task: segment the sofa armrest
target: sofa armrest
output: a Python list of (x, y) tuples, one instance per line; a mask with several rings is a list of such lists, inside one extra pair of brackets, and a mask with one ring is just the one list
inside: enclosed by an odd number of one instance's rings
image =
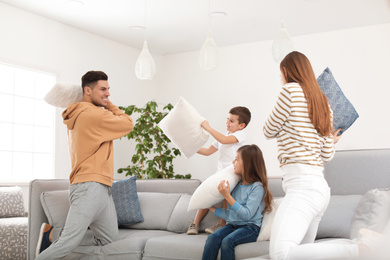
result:
[(54, 190), (67, 190), (69, 187), (69, 180), (65, 179), (53, 179), (51, 180), (34, 180), (30, 182), (29, 189), (29, 201), (28, 208), (29, 206), (28, 224), (29, 222), (28, 229), (27, 254), (27, 259), (31, 260), (35, 259), (35, 251), (39, 234), (40, 227), (42, 223), (47, 223), (48, 221), (45, 214), (40, 201), (40, 196), (42, 192)]

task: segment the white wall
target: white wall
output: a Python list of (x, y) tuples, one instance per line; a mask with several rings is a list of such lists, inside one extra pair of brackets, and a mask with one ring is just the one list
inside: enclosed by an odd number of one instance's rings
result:
[[(163, 69), (160, 73), (164, 75), (162, 79), (160, 101), (176, 103), (180, 95), (187, 99), (202, 115), (208, 119), (212, 127), (221, 132), (225, 132), (225, 119), (230, 108), (239, 105), (247, 106), (252, 111), (252, 120), (246, 129), (248, 142), (259, 145), (264, 154), (269, 174), (275, 176), (280, 175), (280, 170), (278, 166), (276, 144), (276, 140), (265, 140), (262, 131), (263, 123), (274, 106), (280, 87), (279, 65), (274, 62), (271, 55), (272, 41), (264, 41), (228, 47), (220, 48), (220, 66), (218, 70), (210, 72), (200, 70), (198, 63), (198, 52), (191, 52), (166, 56), (163, 60)], [(386, 133), (389, 127), (388, 116), (390, 109), (390, 104), (387, 100), (390, 94), (390, 84), (388, 79), (390, 54), (390, 24), (383, 24), (374, 26), (309, 35), (293, 37), (297, 50), (306, 54), (311, 61), (314, 70), (317, 76), (327, 67), (331, 69), (343, 92), (353, 104), (360, 116), (352, 127), (347, 130), (336, 146), (337, 150), (352, 149), (390, 148), (390, 138)], [(216, 170), (217, 155), (213, 155), (209, 158), (199, 155), (195, 155), (188, 160), (183, 158), (178, 159), (174, 169), (180, 172), (190, 172), (194, 178), (205, 179)], [(210, 137), (209, 144), (214, 140)]]
[[(278, 64), (273, 61), (271, 54), (271, 41), (257, 42), (221, 48), (221, 64), (218, 70), (210, 72), (200, 70), (198, 63), (198, 52), (192, 52), (155, 57), (157, 64), (157, 73), (154, 81), (140, 81), (135, 78), (134, 66), (140, 51), (89, 33), (5, 5), (0, 3), (0, 33), (2, 40), (0, 51), (0, 61), (56, 73), (59, 81), (79, 83), (81, 75), (90, 70), (102, 70), (108, 73), (113, 103), (120, 105), (144, 105), (147, 101), (154, 99), (163, 104), (176, 102), (180, 96), (185, 97), (201, 114), (207, 118), (212, 126), (221, 132), (225, 132), (225, 119), (230, 108), (237, 105), (247, 106), (252, 112), (252, 120), (247, 129), (248, 142), (258, 144), (263, 150), (270, 175), (279, 175), (275, 140), (268, 141), (263, 137), (262, 125), (272, 108), (280, 88)], [(390, 138), (385, 134), (388, 127), (386, 117), (389, 106), (385, 100), (390, 94), (389, 84), (387, 79), (390, 56), (390, 23), (375, 26), (303, 36), (293, 38), (298, 50), (304, 52), (310, 59), (317, 75), (329, 65), (344, 92), (354, 105), (361, 117), (345, 134), (337, 146), (338, 149), (361, 149), (390, 147)], [(217, 155), (206, 157), (195, 155), (189, 159), (182, 157), (176, 160), (175, 169), (179, 174), (191, 173), (193, 178), (204, 179), (216, 170)], [(55, 178), (69, 178), (70, 165), (67, 147), (66, 132), (58, 109), (57, 114)], [(128, 166), (134, 147), (128, 140), (115, 141), (115, 169)], [(115, 174), (115, 178), (120, 179), (126, 176)], [(211, 137), (208, 145), (213, 141)]]

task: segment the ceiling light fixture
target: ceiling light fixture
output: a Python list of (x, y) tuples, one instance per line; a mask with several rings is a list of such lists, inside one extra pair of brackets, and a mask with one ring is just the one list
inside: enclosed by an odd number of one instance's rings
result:
[(147, 5), (146, 0), (145, 1), (145, 27), (143, 48), (137, 60), (135, 67), (135, 73), (138, 79), (143, 80), (152, 80), (155, 74), (155, 63), (153, 58), (148, 49), (148, 47), (146, 39), (146, 32), (147, 22), (146, 24), (147, 18)]
[(272, 54), (275, 61), (275, 62), (280, 63), (284, 58), (287, 54), (295, 50), (294, 44), (292, 40), (285, 27), (284, 21), (283, 18), (283, 0), (281, 0), (281, 7), (282, 19), (278, 33), (278, 34), (274, 40), (272, 47)]
[(209, 25), (208, 36), (201, 49), (199, 55), (199, 62), (201, 69), (206, 70), (214, 70), (218, 68), (219, 62), (219, 54), (217, 46), (212, 36), (212, 34), (210, 22), (211, 13), (210, 12), (210, 1), (212, 0), (209, 0)]
[(215, 18), (222, 18), (228, 15), (226, 14), (228, 13), (222, 12), (211, 12), (209, 15), (210, 17)]

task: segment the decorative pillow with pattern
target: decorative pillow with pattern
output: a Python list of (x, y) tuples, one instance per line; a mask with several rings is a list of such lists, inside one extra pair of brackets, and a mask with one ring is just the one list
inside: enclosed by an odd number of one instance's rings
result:
[(25, 215), (25, 210), (24, 206), (23, 201), (22, 191), (20, 187), (15, 186), (13, 187), (0, 187), (0, 218), (19, 217), (24, 217)]
[(137, 192), (136, 181), (137, 177), (133, 175), (133, 177), (126, 179), (114, 182), (112, 188), (112, 194), (117, 214), (118, 222), (118, 226), (125, 225), (130, 225), (145, 221), (142, 214)]
[(356, 120), (359, 116), (357, 112), (352, 104), (346, 97), (339, 86), (329, 68), (326, 68), (322, 74), (316, 79), (322, 91), (327, 98), (331, 108), (333, 112), (333, 123), (335, 130), (341, 128), (340, 134), (346, 131)]

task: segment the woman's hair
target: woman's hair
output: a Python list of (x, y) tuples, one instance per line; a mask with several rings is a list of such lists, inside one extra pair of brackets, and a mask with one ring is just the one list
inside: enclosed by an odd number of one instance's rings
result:
[(293, 51), (286, 56), (280, 63), (280, 69), (287, 83), (294, 82), (298, 83), (301, 86), (307, 101), (309, 117), (311, 121), (318, 133), (324, 136), (329, 136), (334, 133), (331, 116), (331, 112), (328, 101), (326, 97), (321, 90), (318, 84), (309, 60), (305, 55), (297, 51)]
[(237, 152), (241, 158), (243, 163), (243, 168), (242, 179), (248, 183), (261, 182), (265, 191), (264, 200), (265, 207), (264, 208), (264, 212), (271, 212), (272, 208), (271, 203), (272, 205), (272, 195), (268, 188), (268, 181), (266, 168), (262, 152), (258, 146), (253, 144), (254, 145), (245, 145), (239, 148)]

